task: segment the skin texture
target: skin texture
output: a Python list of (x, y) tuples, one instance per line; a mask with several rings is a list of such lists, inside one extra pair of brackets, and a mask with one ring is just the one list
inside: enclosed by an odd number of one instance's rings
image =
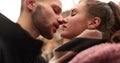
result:
[[(77, 37), (82, 37), (83, 35), (83, 37), (87, 38), (88, 37), (89, 38), (93, 36), (94, 39), (95, 35), (93, 35), (94, 33), (92, 32), (97, 31), (98, 31), (97, 28), (99, 25), (101, 21), (99, 17), (97, 17), (89, 18), (87, 15), (87, 10), (86, 3), (85, 2), (81, 2), (73, 8), (69, 16), (65, 17), (64, 19), (65, 23), (63, 24), (63, 28), (61, 34), (62, 37), (70, 39)], [(98, 32), (98, 36), (97, 39), (102, 37), (101, 36), (101, 34), (100, 36)], [(82, 33), (83, 31), (84, 31), (86, 32), (85, 33)], [(88, 31), (85, 31), (86, 29)], [(89, 35), (91, 35), (91, 36), (87, 36)], [(81, 34), (80, 36), (81, 32), (82, 34), (82, 35)], [(95, 29), (97, 30), (94, 30)], [(92, 31), (93, 30), (95, 31)], [(88, 35), (87, 34), (88, 32)]]
[(22, 3), (24, 3), (23, 9), (17, 23), (24, 29), (34, 38), (36, 38), (40, 35), (41, 35), (46, 38), (49, 39), (53, 38), (53, 34), (55, 33), (58, 28), (60, 24), (61, 19), (62, 21), (61, 13), (62, 9), (60, 8), (62, 8), (62, 4), (61, 4), (60, 0), (26, 0)]
[(69, 16), (65, 18), (66, 23), (64, 24), (63, 25), (63, 29), (61, 33), (61, 36), (66, 38), (70, 39), (76, 36), (81, 33), (86, 29), (88, 28), (88, 21), (86, 17), (86, 8), (84, 3), (81, 3), (77, 5), (76, 6), (71, 12)]

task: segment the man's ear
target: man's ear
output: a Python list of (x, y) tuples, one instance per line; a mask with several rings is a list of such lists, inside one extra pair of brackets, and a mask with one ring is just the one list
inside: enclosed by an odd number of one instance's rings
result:
[(30, 11), (32, 11), (34, 7), (34, 4), (35, 0), (25, 0), (26, 6), (26, 8)]
[(95, 29), (100, 25), (101, 21), (102, 20), (98, 17), (95, 17), (91, 19), (88, 23), (88, 28), (91, 29)]

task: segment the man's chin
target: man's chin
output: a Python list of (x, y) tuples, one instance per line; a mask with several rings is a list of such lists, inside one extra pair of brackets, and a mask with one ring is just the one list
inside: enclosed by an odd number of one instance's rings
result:
[(51, 37), (45, 37), (45, 38), (50, 40), (51, 38), (52, 40), (53, 36)]
[(50, 31), (46, 31), (43, 33), (40, 34), (45, 38), (49, 40), (53, 38), (54, 37), (54, 33)]
[(51, 34), (47, 35), (44, 35), (43, 37), (50, 40), (51, 39), (53, 38), (53, 35)]

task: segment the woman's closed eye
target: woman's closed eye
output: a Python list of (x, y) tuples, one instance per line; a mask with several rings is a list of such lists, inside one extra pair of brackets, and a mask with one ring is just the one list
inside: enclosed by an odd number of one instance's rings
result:
[(70, 14), (71, 16), (75, 16), (76, 14), (76, 13), (75, 9), (73, 9)]

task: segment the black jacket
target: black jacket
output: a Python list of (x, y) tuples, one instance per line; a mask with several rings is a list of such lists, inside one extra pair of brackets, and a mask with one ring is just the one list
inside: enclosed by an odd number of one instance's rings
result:
[(43, 43), (42, 41), (33, 39), (26, 31), (21, 28), (18, 24), (13, 22), (0, 13), (0, 63), (40, 63), (38, 62), (43, 63), (45, 63), (44, 59), (40, 56), (41, 52), (41, 48)]

